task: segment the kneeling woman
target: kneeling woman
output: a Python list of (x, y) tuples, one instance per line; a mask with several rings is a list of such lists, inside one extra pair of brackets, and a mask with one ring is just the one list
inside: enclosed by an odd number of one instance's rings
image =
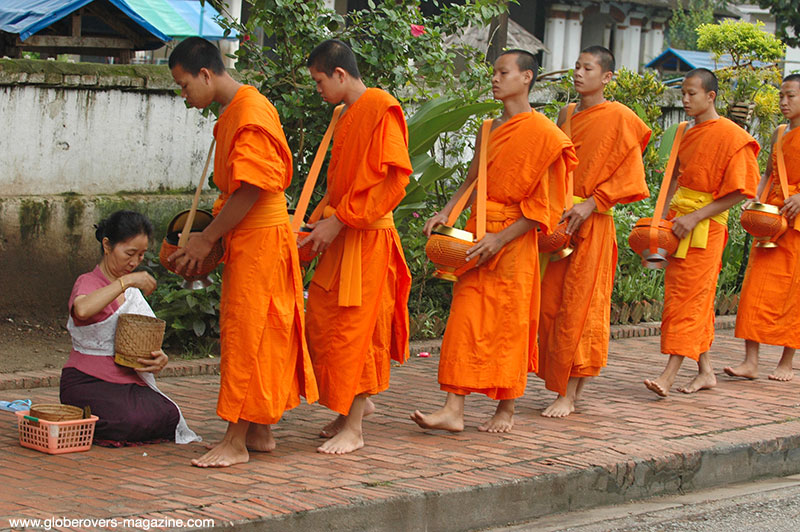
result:
[(152, 352), (153, 359), (138, 359), (145, 366), (136, 370), (114, 364), (114, 341), (119, 314), (126, 313), (154, 316), (142, 293), (150, 294), (156, 287), (156, 280), (145, 271), (134, 272), (143, 258), (153, 231), (150, 221), (141, 214), (130, 211), (119, 211), (98, 223), (96, 237), (101, 244), (102, 259), (95, 269), (80, 276), (75, 283), (69, 301), (70, 314), (67, 326), (71, 336), (73, 349), (62, 371), (60, 389), (61, 402), (79, 407), (90, 406), (93, 414), (99, 417), (95, 430), (95, 439), (113, 446), (168, 439), (182, 444), (201, 440), (188, 427), (176, 404), (158, 390), (153, 376), (167, 364), (168, 359), (162, 350)]

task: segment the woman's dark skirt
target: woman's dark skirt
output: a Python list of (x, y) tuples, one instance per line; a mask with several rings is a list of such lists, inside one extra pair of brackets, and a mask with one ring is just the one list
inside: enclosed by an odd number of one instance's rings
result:
[(110, 440), (114, 442), (127, 443), (146, 442), (156, 440), (174, 440), (176, 427), (179, 420), (179, 410), (170, 400), (146, 386), (134, 384), (122, 384), (110, 383), (86, 374), (74, 368), (63, 368), (60, 385), (60, 399), (62, 403), (80, 407), (89, 406), (93, 415), (100, 417), (95, 428), (94, 440)]

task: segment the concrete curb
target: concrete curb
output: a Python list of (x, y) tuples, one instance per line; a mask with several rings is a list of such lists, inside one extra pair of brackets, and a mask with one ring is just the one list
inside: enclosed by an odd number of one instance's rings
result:
[[(61, 369), (48, 369), (40, 371), (8, 373), (4, 374), (0, 373), (0, 390), (27, 389), (43, 387), (59, 387)], [(199, 375), (219, 375), (219, 357), (212, 358), (189, 360), (174, 360), (159, 374), (159, 378), (180, 377)], [(660, 322), (648, 322), (635, 325), (612, 325), (610, 336), (612, 340), (635, 337), (646, 337), (660, 335)], [(410, 351), (412, 355), (425, 351), (432, 353), (440, 353), (441, 339), (411, 341)], [(735, 325), (735, 316), (718, 316), (715, 321), (715, 329), (720, 330), (732, 329)]]
[[(644, 459), (627, 459), (623, 455), (616, 464), (509, 480), (503, 482), (436, 492), (411, 490), (406, 494), (381, 500), (345, 505), (336, 505), (309, 511), (301, 511), (272, 518), (250, 521), (246, 520), (216, 524), (242, 531), (304, 532), (310, 530), (353, 531), (416, 530), (450, 532), (502, 526), (552, 514), (626, 502), (655, 496), (702, 489), (769, 476), (782, 476), (800, 473), (800, 423), (793, 434), (743, 443), (720, 444)], [(248, 501), (225, 502), (228, 509), (242, 503), (245, 508)], [(205, 508), (212, 513), (214, 504)]]

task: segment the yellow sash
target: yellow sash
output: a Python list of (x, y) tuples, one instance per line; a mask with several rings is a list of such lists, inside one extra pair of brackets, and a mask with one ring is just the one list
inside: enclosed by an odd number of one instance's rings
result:
[[(289, 217), (286, 205), (286, 199), (283, 192), (270, 192), (262, 191), (257, 201), (250, 209), (243, 219), (236, 225), (235, 229), (251, 229), (275, 226), (289, 222)], [(229, 198), (230, 194), (222, 193), (214, 203), (212, 211), (215, 216), (222, 208)]]
[[(573, 204), (579, 204), (584, 202), (588, 199), (579, 196), (573, 195), (572, 198)], [(599, 211), (598, 209), (594, 209), (593, 213), (596, 213), (606, 215), (612, 215), (613, 217), (613, 206), (612, 208), (606, 211)]]
[[(713, 220), (727, 227), (729, 211), (727, 210), (708, 218), (701, 220), (686, 237), (681, 240), (673, 257), (680, 258), (685, 258), (689, 247), (705, 249), (707, 245), (710, 220)], [(694, 190), (684, 187), (678, 187), (671, 201), (670, 208), (681, 215), (690, 214), (714, 202), (713, 194)]]
[[(317, 266), (313, 280), (328, 291), (336, 278), (339, 278), (338, 306), (360, 306), (362, 302), (362, 266), (361, 261), (362, 239), (364, 231), (369, 230), (389, 229), (394, 227), (393, 215), (391, 211), (362, 230), (344, 226), (344, 239), (337, 238), (325, 252), (327, 260), (321, 260)], [(324, 219), (335, 215), (336, 208), (325, 205), (321, 214)], [(312, 213), (311, 221), (316, 222), (315, 217)]]

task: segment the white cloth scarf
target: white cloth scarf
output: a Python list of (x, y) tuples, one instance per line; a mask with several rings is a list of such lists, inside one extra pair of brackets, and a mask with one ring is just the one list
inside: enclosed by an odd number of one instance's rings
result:
[[(103, 321), (84, 326), (76, 326), (70, 314), (67, 327), (72, 339), (73, 348), (81, 354), (96, 356), (115, 356), (114, 343), (118, 319), (121, 314), (138, 314), (152, 317), (156, 317), (138, 288), (130, 287), (125, 290), (125, 301), (112, 315)], [(157, 388), (153, 374), (149, 372), (140, 372), (139, 375), (149, 388), (165, 397), (178, 408), (180, 418), (176, 428), (175, 442), (181, 444), (202, 441), (188, 426), (177, 404)]]

